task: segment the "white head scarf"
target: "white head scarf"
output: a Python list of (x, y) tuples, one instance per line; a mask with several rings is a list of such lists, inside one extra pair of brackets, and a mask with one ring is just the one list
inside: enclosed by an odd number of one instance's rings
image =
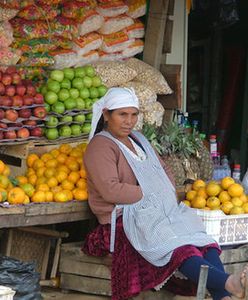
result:
[(104, 109), (111, 110), (121, 108), (130, 107), (134, 107), (138, 109), (139, 109), (139, 104), (138, 99), (133, 89), (134, 88), (127, 88), (113, 87), (115, 88), (110, 88), (104, 96), (93, 104), (93, 114), (91, 126), (91, 130), (89, 136), (89, 141), (93, 138), (98, 122), (100, 119), (102, 115), (102, 113)]

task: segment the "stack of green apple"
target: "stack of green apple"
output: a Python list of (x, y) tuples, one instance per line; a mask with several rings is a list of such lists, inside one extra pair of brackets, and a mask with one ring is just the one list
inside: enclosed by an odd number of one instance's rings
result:
[(107, 92), (107, 87), (103, 85), (100, 77), (96, 75), (95, 70), (90, 64), (82, 67), (69, 68), (65, 68), (62, 70), (52, 70), (46, 83), (41, 89), (45, 102), (45, 106), (48, 113), (46, 123), (45, 136), (50, 140), (61, 138), (66, 138), (88, 134), (91, 128), (92, 108), (93, 104)]

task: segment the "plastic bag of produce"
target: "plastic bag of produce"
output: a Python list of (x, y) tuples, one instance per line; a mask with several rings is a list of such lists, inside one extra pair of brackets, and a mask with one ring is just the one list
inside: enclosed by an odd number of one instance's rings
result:
[(136, 130), (141, 131), (143, 127), (144, 121), (143, 122), (144, 117), (142, 112), (139, 112), (138, 117), (137, 123), (136, 124), (134, 128), (134, 130)]
[(122, 62), (116, 61), (108, 61), (104, 62), (103, 61), (94, 63), (93, 64), (97, 74), (102, 79), (104, 86), (105, 84), (108, 88), (121, 85), (125, 83), (126, 82), (131, 81), (137, 74), (137, 72)]
[(104, 22), (98, 31), (102, 34), (109, 34), (123, 30), (124, 28), (129, 26), (133, 24), (134, 22), (132, 18), (124, 14), (116, 17), (114, 17), (104, 18)]
[(53, 56), (54, 62), (53, 68), (56, 69), (60, 69), (68, 67), (72, 67), (76, 65), (78, 62), (79, 58), (76, 52), (72, 50), (70, 50), (61, 49), (48, 53)]
[(133, 18), (135, 19), (140, 17), (146, 14), (146, 0), (126, 0), (128, 7), (129, 8), (127, 14), (128, 15)]
[(79, 23), (79, 34), (82, 36), (86, 34), (91, 32), (96, 31), (101, 27), (105, 19), (94, 10), (91, 10), (86, 12), (83, 18), (80, 18)]
[(54, 44), (54, 39), (51, 40), (47, 38), (43, 38), (28, 40), (22, 39), (17, 37), (11, 45), (13, 48), (21, 50), (23, 52), (30, 52), (34, 53), (39, 52), (48, 52), (56, 49), (58, 45), (58, 43)]
[(108, 35), (103, 35), (103, 41), (100, 49), (107, 53), (119, 52), (125, 49), (129, 46), (134, 42), (134, 39), (129, 39), (127, 34), (123, 31), (119, 31)]
[(144, 112), (143, 110), (143, 114), (144, 118), (143, 119), (144, 123), (147, 123), (152, 125), (154, 124), (158, 127), (162, 125), (164, 113), (164, 109), (161, 103), (157, 101), (153, 103), (146, 106)]
[(0, 22), (0, 47), (6, 47), (10, 46), (14, 39), (13, 36), (13, 30), (11, 24), (7, 21), (3, 21), (5, 22)]
[(125, 1), (114, 1), (116, 2), (102, 3), (101, 3), (97, 6), (96, 11), (100, 14), (105, 17), (113, 17), (126, 13), (128, 10), (128, 6), (123, 2)]
[(73, 39), (78, 37), (79, 36), (79, 32), (77, 22), (71, 19), (59, 16), (52, 22), (50, 22), (50, 26), (52, 33), (56, 36), (61, 37), (65, 39), (73, 40)]
[(83, 16), (85, 12), (85, 11), (90, 9), (90, 5), (86, 2), (74, 1), (68, 1), (63, 3), (61, 7), (61, 16), (68, 18), (77, 19)]
[(4, 8), (0, 7), (0, 22), (7, 21), (13, 18), (17, 15), (18, 11), (19, 10), (13, 9)]
[(132, 57), (138, 54), (139, 53), (143, 52), (144, 46), (144, 42), (142, 40), (138, 39), (137, 38), (134, 42), (122, 51), (122, 54), (124, 58)]
[(94, 50), (93, 50), (89, 52), (84, 55), (78, 55), (78, 61), (75, 66), (75, 67), (82, 66), (95, 62), (99, 60), (99, 55), (98, 51)]
[(73, 40), (73, 47), (72, 49), (79, 55), (84, 55), (92, 50), (94, 50), (99, 49), (102, 44), (102, 36), (96, 32), (92, 32)]
[(143, 82), (145, 84), (157, 94), (170, 94), (173, 92), (172, 91), (163, 75), (162, 76), (161, 72), (156, 69), (148, 64), (136, 58), (130, 58), (125, 61), (125, 64), (137, 72), (137, 75), (135, 79), (137, 81)]
[(1, 0), (0, 2), (0, 6), (3, 8), (16, 9), (18, 10), (27, 6), (34, 4), (34, 0)]
[(120, 52), (108, 53), (100, 50), (98, 51), (99, 53), (99, 61), (119, 61), (123, 60), (123, 57), (122, 52)]
[(53, 6), (44, 4), (39, 6), (35, 5), (31, 5), (26, 7), (22, 9), (18, 12), (18, 17), (22, 18), (26, 20), (51, 20), (55, 18), (58, 14), (59, 12), (56, 6)]
[(143, 38), (145, 34), (144, 24), (139, 20), (134, 20), (134, 24), (131, 25), (125, 28), (125, 32), (126, 31), (129, 38)]
[[(21, 56), (21, 51), (16, 49), (14, 49), (7, 47), (0, 47), (0, 59), (1, 65), (16, 65), (19, 60)], [(1, 37), (0, 39), (1, 41)]]
[(20, 59), (20, 63), (24, 65), (30, 66), (43, 67), (49, 66), (54, 64), (54, 58), (46, 52), (38, 52), (36, 53), (26, 52), (24, 53), (23, 53)]

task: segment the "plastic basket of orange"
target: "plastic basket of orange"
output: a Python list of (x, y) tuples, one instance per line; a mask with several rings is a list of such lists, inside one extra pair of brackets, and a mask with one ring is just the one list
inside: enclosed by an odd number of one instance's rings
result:
[(195, 209), (197, 213), (202, 219), (206, 229), (207, 233), (211, 235), (220, 245), (229, 245), (247, 243), (248, 239), (248, 195), (246, 195), (241, 184), (236, 182), (232, 177), (224, 177), (220, 182), (212, 181), (207, 183), (199, 179), (194, 181), (190, 189), (186, 193), (184, 203), (189, 206)]

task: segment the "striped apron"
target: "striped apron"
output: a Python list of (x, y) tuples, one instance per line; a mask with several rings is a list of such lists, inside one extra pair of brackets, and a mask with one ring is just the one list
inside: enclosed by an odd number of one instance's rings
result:
[(200, 247), (216, 242), (211, 237), (207, 235), (203, 224), (199, 216), (196, 215), (195, 211), (182, 203), (178, 204), (175, 189), (165, 172), (154, 150), (148, 141), (141, 133), (134, 131), (132, 133), (142, 145), (146, 153), (147, 157), (144, 161), (139, 161), (133, 157), (127, 150), (126, 146), (106, 131), (103, 131), (98, 134), (109, 138), (117, 144), (125, 157), (133, 172), (141, 188), (143, 195), (141, 200), (132, 204), (117, 205), (112, 213), (111, 224), (111, 242), (110, 251), (114, 251), (114, 242), (116, 218), (116, 210), (123, 207), (123, 225), (126, 236), (132, 245), (147, 261), (156, 266), (163, 266), (168, 263), (174, 250), (179, 247), (185, 245), (194, 245)]

